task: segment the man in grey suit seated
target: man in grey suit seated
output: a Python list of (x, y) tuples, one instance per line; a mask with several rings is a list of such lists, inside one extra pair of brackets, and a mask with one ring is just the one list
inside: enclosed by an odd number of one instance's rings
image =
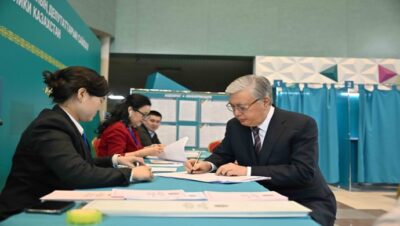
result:
[(161, 143), (155, 131), (159, 128), (162, 118), (162, 116), (160, 112), (153, 110), (152, 110), (144, 120), (142, 125), (138, 128), (139, 138), (140, 136), (141, 144), (144, 146), (149, 146), (153, 144), (159, 144)]

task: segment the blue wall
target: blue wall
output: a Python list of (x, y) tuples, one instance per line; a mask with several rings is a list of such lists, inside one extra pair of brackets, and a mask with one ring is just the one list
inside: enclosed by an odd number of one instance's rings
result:
[(107, 33), (112, 36), (114, 36), (115, 32), (116, 5), (116, 0), (68, 0), (72, 7), (73, 7), (86, 23), (90, 27), (103, 32)]
[[(51, 102), (43, 91), (44, 87), (42, 75), (42, 71), (47, 70), (53, 71), (57, 69), (72, 65), (83, 65), (99, 70), (100, 48), (99, 41), (80, 19), (80, 18), (65, 0), (48, 0), (48, 5), (44, 8), (40, 7), (35, 1), (25, 1), (31, 3), (22, 7), (16, 3), (20, 1), (2, 0), (0, 4), (0, 110), (0, 118), (4, 120), (4, 125), (0, 127), (0, 190), (3, 186), (11, 165), (11, 159), (22, 132), (44, 107), (51, 107)], [(86, 49), (58, 22), (50, 18), (48, 12), (50, 4), (54, 7), (79, 35), (84, 38), (88, 45)], [(59, 29), (60, 33), (50, 31), (35, 19), (34, 9), (37, 9), (48, 19)], [(85, 125), (91, 128), (99, 122), (95, 122)]]
[(243, 56), (266, 55), (293, 56), (359, 57), (390, 58), (400, 58), (400, 1), (394, 0), (248, 0), (117, 0), (116, 13), (115, 38), (111, 52), (120, 53), (183, 54), (206, 55), (234, 55)]

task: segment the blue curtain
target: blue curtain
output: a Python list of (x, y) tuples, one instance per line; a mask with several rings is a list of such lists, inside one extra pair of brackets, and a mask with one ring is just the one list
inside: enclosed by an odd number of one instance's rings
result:
[(303, 112), (302, 103), (302, 94), (298, 84), (295, 84), (291, 86), (287, 86), (283, 83), (281, 88), (275, 88), (279, 90), (276, 93), (275, 105), (279, 107), (290, 111), (300, 112)]
[(400, 183), (400, 95), (400, 91), (393, 87), (391, 91), (378, 90), (375, 85), (373, 92), (366, 90), (364, 86), (360, 84), (359, 89), (359, 128), (358, 159), (358, 182), (369, 183)]
[(297, 84), (289, 87), (283, 84), (280, 90), (276, 91), (276, 106), (280, 108), (305, 114), (314, 118), (317, 122), (319, 139), (319, 165), (324, 176), (329, 183), (337, 183), (339, 180), (339, 143), (338, 130), (337, 111), (336, 98), (337, 93), (335, 88), (333, 87), (329, 89), (325, 86), (319, 89), (309, 88), (306, 84), (302, 92)]

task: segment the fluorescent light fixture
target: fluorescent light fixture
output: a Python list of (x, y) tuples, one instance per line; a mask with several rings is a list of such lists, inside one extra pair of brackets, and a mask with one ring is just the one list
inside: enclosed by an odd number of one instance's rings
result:
[(117, 100), (123, 100), (124, 98), (124, 96), (120, 95), (112, 95), (112, 94), (108, 96), (108, 99)]

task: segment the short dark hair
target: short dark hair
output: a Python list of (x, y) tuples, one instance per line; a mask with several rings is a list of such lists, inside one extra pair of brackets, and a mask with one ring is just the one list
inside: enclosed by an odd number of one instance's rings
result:
[(126, 97), (122, 102), (115, 106), (115, 107), (111, 112), (108, 118), (98, 127), (97, 132), (100, 136), (102, 134), (107, 127), (113, 124), (118, 121), (122, 121), (125, 125), (129, 125), (129, 117), (128, 108), (132, 106), (133, 110), (137, 110), (142, 107), (147, 105), (151, 107), (151, 102), (149, 98), (146, 96), (139, 94), (131, 94)]
[(106, 96), (109, 92), (108, 84), (104, 77), (99, 75), (96, 71), (85, 67), (79, 66), (71, 66), (54, 72), (46, 71), (43, 72), (44, 83), (48, 86), (46, 88), (46, 93), (51, 99), (52, 97), (54, 103), (63, 103), (76, 93), (80, 88), (85, 88), (89, 94), (93, 96), (102, 97)]
[(161, 118), (162, 118), (162, 116), (160, 112), (153, 110), (151, 110), (148, 114), (148, 116), (152, 115), (157, 116)]

